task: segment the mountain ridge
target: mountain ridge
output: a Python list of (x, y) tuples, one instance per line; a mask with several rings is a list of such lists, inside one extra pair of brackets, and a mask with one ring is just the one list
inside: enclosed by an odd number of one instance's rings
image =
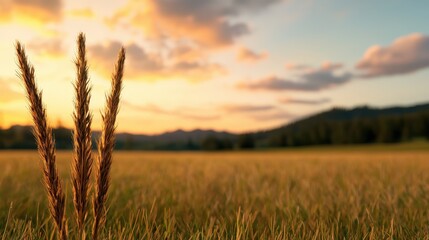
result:
[[(383, 107), (357, 106), (352, 108), (336, 107), (310, 115), (283, 125), (260, 131), (251, 131), (241, 134), (232, 133), (227, 131), (218, 131), (211, 129), (195, 129), (187, 131), (182, 129), (156, 134), (138, 134), (122, 132), (116, 134), (117, 149), (154, 150), (171, 150), (230, 149), (239, 149), (244, 146), (262, 148), (295, 146), (321, 144), (346, 144), (380, 142), (390, 142), (403, 141), (413, 137), (429, 136), (429, 103), (421, 103), (416, 105)], [(17, 148), (34, 149), (35, 145), (31, 126), (14, 125), (7, 129), (0, 129), (0, 148)], [(53, 129), (58, 149), (68, 149), (72, 148), (71, 136), (72, 130), (62, 127)], [(98, 138), (100, 131), (93, 131), (94, 144)]]

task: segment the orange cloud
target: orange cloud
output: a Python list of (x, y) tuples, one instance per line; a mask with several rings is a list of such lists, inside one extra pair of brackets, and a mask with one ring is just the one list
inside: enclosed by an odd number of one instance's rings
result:
[(137, 105), (124, 101), (123, 100), (123, 105), (128, 108), (138, 111), (160, 115), (162, 115), (178, 117), (186, 119), (197, 120), (206, 121), (215, 120), (220, 118), (220, 116), (216, 115), (199, 115), (186, 113), (179, 109), (173, 110), (167, 110), (160, 107), (156, 105), (151, 104), (143, 105)]
[(91, 9), (87, 8), (81, 8), (83, 9), (78, 9), (70, 10), (67, 14), (73, 17), (82, 18), (90, 19), (95, 17), (95, 15), (93, 11)]
[(268, 54), (264, 52), (262, 53), (257, 53), (247, 48), (240, 48), (238, 54), (237, 53), (237, 58), (239, 61), (246, 62), (256, 62), (264, 59), (267, 58)]
[(281, 110), (278, 111), (270, 114), (266, 114), (258, 115), (253, 116), (254, 119), (260, 121), (268, 121), (281, 120), (285, 121), (286, 120), (296, 119), (298, 116), (294, 114)]
[(189, 62), (198, 61), (198, 60), (207, 58), (207, 53), (197, 48), (197, 47), (179, 43), (178, 45), (168, 49), (168, 57), (173, 60), (176, 61)]
[(231, 104), (227, 105), (221, 106), (221, 110), (222, 110), (228, 113), (245, 112), (264, 112), (275, 109), (275, 107), (271, 105), (250, 105), (246, 104), (242, 105), (232, 105)]
[(237, 22), (232, 20), (244, 12), (253, 12), (260, 11), (281, 0), (253, 1), (242, 1), (194, 0), (130, 0), (125, 7), (117, 11), (115, 15), (107, 19), (107, 23), (112, 27), (132, 24), (136, 28), (141, 29), (145, 35), (151, 38), (162, 39), (166, 38), (176, 40), (187, 39), (201, 46), (218, 47), (226, 46), (234, 43), (237, 38), (250, 33), (250, 29), (246, 22)]
[[(218, 64), (212, 63), (202, 60), (189, 61), (165, 58), (159, 53), (148, 52), (137, 44), (130, 44), (126, 46), (127, 56), (127, 63), (126, 78), (130, 79), (152, 81), (170, 79), (182, 79), (192, 81), (198, 81), (207, 80), (226, 72), (224, 68)], [(94, 69), (102, 75), (106, 77), (110, 77), (112, 67), (116, 57), (117, 53), (121, 46), (119, 42), (112, 41), (104, 45), (94, 45), (89, 47), (90, 58), (93, 59), (94, 65)]]
[(39, 25), (43, 23), (57, 21), (61, 19), (62, 15), (62, 5), (60, 0), (13, 0), (9, 1), (2, 1), (0, 8), (0, 12), (2, 13), (0, 17), (0, 22), (7, 22), (11, 21), (18, 22), (28, 25)]
[(312, 106), (316, 105), (320, 105), (328, 103), (331, 101), (329, 98), (314, 99), (310, 99), (292, 98), (287, 98), (283, 99), (279, 99), (279, 102), (285, 104), (289, 104), (308, 105), (312, 105)]
[[(128, 46), (130, 52), (128, 64), (128, 78), (153, 80), (166, 79), (186, 79), (192, 81), (199, 81), (208, 79), (227, 73), (221, 65), (211, 62), (209, 58), (213, 52), (234, 45), (239, 37), (250, 33), (250, 28), (247, 23), (241, 20), (237, 22), (237, 17), (245, 13), (253, 13), (264, 10), (269, 6), (282, 0), (255, 1), (251, 0), (240, 1), (196, 0), (129, 0), (123, 7), (119, 9), (111, 16), (105, 19), (105, 23), (112, 28), (126, 28), (143, 35), (146, 43), (153, 43), (154, 47), (148, 52), (134, 44)], [(254, 61), (266, 57), (265, 53), (260, 54), (249, 50), (240, 56), (247, 61)], [(102, 65), (106, 58), (94, 56), (98, 62), (99, 71), (106, 75), (110, 74), (101, 68), (111, 69), (111, 65)]]
[(54, 58), (60, 58), (64, 56), (64, 54), (65, 50), (64, 50), (62, 41), (59, 39), (52, 39), (48, 41), (47, 41), (39, 39), (28, 43), (27, 46), (30, 49), (35, 52), (39, 55), (43, 57)]

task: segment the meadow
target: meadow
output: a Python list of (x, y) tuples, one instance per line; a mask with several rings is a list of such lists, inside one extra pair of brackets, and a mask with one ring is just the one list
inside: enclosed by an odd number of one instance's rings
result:
[[(113, 165), (106, 226), (102, 231), (102, 239), (429, 239), (429, 151), (407, 147), (388, 148), (380, 147), (357, 147), (353, 148), (319, 148), (292, 150), (237, 152), (115, 152)], [(36, 151), (1, 151), (0, 156), (0, 239), (56, 239), (47, 207), (47, 202), (40, 169), (40, 160)], [(73, 216), (73, 207), (70, 177), (72, 152), (61, 151), (57, 153), (60, 175), (65, 187), (67, 203), (67, 216)], [(77, 239), (75, 222), (73, 218), (68, 218), (69, 239)], [(88, 221), (92, 221), (90, 212)]]

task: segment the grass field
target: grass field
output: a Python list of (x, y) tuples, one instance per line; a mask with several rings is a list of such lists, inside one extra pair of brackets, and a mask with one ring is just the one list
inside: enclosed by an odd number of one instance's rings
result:
[[(110, 193), (108, 218), (102, 239), (429, 239), (429, 152), (413, 148), (402, 147), (400, 151), (379, 147), (368, 150), (362, 147), (344, 149), (322, 148), (279, 151), (209, 153), (178, 153), (116, 152), (112, 172), (112, 187)], [(46, 198), (41, 180), (38, 155), (35, 151), (0, 152), (0, 239), (55, 239), (46, 205)], [(69, 179), (71, 152), (58, 152), (60, 173), (67, 190), (67, 215), (72, 217), (71, 185)], [(74, 240), (76, 235), (74, 218), (68, 218), (69, 234)]]

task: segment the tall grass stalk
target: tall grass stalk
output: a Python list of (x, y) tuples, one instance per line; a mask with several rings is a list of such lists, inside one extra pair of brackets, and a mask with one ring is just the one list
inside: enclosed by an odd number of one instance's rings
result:
[[(77, 40), (78, 52), (75, 62), (77, 74), (75, 85), (75, 107), (73, 118), (75, 126), (73, 134), (74, 150), (71, 173), (73, 189), (73, 200), (75, 211), (76, 222), (80, 239), (86, 239), (85, 228), (89, 198), (90, 182), (93, 161), (91, 151), (92, 147), (91, 138), (91, 128), (92, 116), (89, 110), (91, 86), (89, 86), (88, 69), (84, 34), (80, 33)], [(34, 68), (28, 61), (24, 48), (21, 43), (17, 42), (16, 47), (19, 69), (18, 75), (24, 83), (34, 123), (34, 132), (39, 152), (43, 162), (42, 167), (45, 188), (48, 194), (49, 210), (55, 224), (59, 239), (64, 240), (68, 239), (68, 234), (65, 213), (65, 195), (62, 189), (56, 165), (55, 143), (52, 134), (52, 130), (47, 123), (46, 111), (42, 101), (42, 93), (38, 90), (35, 80)], [(102, 115), (103, 123), (101, 135), (98, 144), (98, 150), (95, 193), (93, 204), (94, 222), (92, 232), (93, 239), (98, 239), (100, 230), (105, 221), (106, 213), (106, 203), (110, 179), (110, 170), (112, 162), (112, 154), (115, 140), (114, 135), (121, 91), (125, 57), (125, 49), (121, 48), (112, 78), (111, 93), (107, 96), (105, 109)]]
[(35, 80), (34, 68), (29, 62), (26, 55), (25, 50), (21, 43), (17, 41), (16, 46), (16, 51), (18, 59), (19, 71), (18, 75), (24, 83), (30, 107), (30, 111), (34, 122), (33, 132), (37, 143), (39, 153), (42, 159), (42, 167), (44, 183), (48, 195), (49, 211), (55, 223), (59, 238), (63, 240), (67, 240), (67, 228), (65, 214), (65, 197), (58, 174), (56, 163), (55, 143), (52, 134), (52, 130), (47, 123), (46, 109), (43, 105), (42, 98), (42, 92), (39, 91), (36, 85)]
[(102, 118), (103, 122), (102, 131), (98, 144), (98, 150), (96, 176), (95, 195), (93, 202), (94, 219), (92, 236), (94, 240), (99, 239), (99, 232), (102, 225), (105, 221), (106, 213), (106, 203), (110, 179), (110, 170), (112, 162), (112, 156), (115, 140), (114, 134), (116, 126), (116, 118), (119, 108), (120, 95), (122, 88), (122, 80), (124, 68), (125, 54), (125, 50), (123, 47), (119, 53), (118, 58), (112, 78), (111, 83), (111, 92), (106, 98), (106, 106)]
[(83, 33), (80, 33), (77, 40), (78, 54), (75, 61), (77, 76), (74, 86), (75, 90), (75, 110), (73, 116), (75, 128), (73, 133), (74, 153), (72, 164), (72, 169), (73, 199), (78, 230), (81, 239), (85, 239), (85, 222), (87, 214), (89, 185), (93, 161), (91, 153), (92, 146), (91, 139), (91, 128), (92, 116), (89, 111), (90, 95), (90, 89), (89, 85), (87, 59), (86, 58), (85, 37)]

